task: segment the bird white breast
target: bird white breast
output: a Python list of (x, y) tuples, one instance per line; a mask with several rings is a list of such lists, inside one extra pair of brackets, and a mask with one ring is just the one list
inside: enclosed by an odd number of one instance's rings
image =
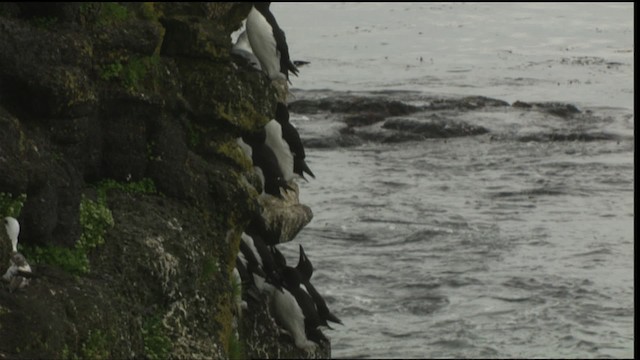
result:
[(252, 161), (252, 148), (247, 144), (243, 141), (241, 137), (240, 137), (236, 139), (237, 143), (249, 160)]
[(12, 217), (5, 217), (5, 226), (6, 232), (12, 244), (12, 248), (13, 252), (17, 252), (17, 248), (18, 238), (20, 230), (20, 226), (18, 221)]
[(309, 349), (315, 347), (316, 344), (307, 339), (305, 331), (304, 320), (304, 315), (295, 298), (290, 292), (285, 289), (282, 292), (277, 290), (273, 292), (271, 300), (272, 309), (276, 319), (281, 326), (291, 334), (297, 347), (303, 349)]
[(232, 51), (237, 50), (242, 50), (252, 52), (251, 46), (249, 42), (246, 30), (242, 32), (233, 46)]
[(266, 134), (266, 138), (265, 142), (273, 151), (277, 159), (285, 180), (288, 182), (293, 179), (294, 175), (293, 171), (294, 159), (289, 147), (282, 137), (282, 132), (281, 125), (276, 120), (272, 120), (265, 126)]
[(255, 246), (253, 238), (243, 232), (241, 236), (242, 241), (245, 242), (250, 249), (254, 254), (258, 262), (261, 267), (263, 266), (263, 263), (258, 251), (256, 247)]
[(258, 59), (262, 68), (272, 80), (279, 79), (285, 79), (285, 75), (280, 72), (280, 55), (276, 47), (276, 41), (274, 36), (272, 27), (259, 11), (253, 6), (247, 18), (246, 28), (246, 32), (253, 52)]
[(264, 189), (266, 182), (263, 171), (262, 170), (260, 167), (254, 166), (254, 170), (260, 180), (260, 181), (262, 185), (262, 189), (261, 196), (265, 194), (265, 189)]
[(238, 288), (239, 286), (239, 291), (235, 292), (234, 293), (234, 301), (236, 309), (236, 314), (237, 312), (238, 316), (242, 316), (242, 281), (240, 275), (240, 274), (237, 268), (234, 268), (232, 274), (233, 280)]
[(239, 258), (241, 262), (245, 267), (246, 268), (248, 264), (248, 263), (245, 257), (242, 253), (243, 252), (238, 252), (238, 256), (237, 254), (238, 260)]

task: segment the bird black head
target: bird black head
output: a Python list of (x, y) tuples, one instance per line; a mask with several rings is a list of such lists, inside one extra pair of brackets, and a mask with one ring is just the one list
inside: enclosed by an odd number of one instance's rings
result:
[(242, 134), (242, 138), (244, 142), (251, 146), (259, 145), (260, 144), (264, 144), (264, 143), (266, 139), (266, 131), (264, 127), (263, 127), (258, 130), (254, 132), (249, 132)]
[(296, 268), (300, 274), (303, 280), (309, 281), (312, 275), (313, 271), (313, 267), (310, 261), (306, 255), (303, 249), (302, 245), (299, 245), (299, 260)]
[(302, 281), (300, 276), (298, 272), (295, 268), (290, 267), (286, 266), (288, 267), (283, 268), (281, 274), (282, 279), (284, 287), (288, 289), (295, 289), (300, 287)]
[(276, 266), (280, 269), (282, 269), (286, 267), (286, 259), (282, 253), (274, 246), (271, 246), (270, 249), (274, 259)]
[(260, 12), (269, 11), (270, 3), (272, 2), (254, 2), (253, 5), (256, 9), (260, 11)]

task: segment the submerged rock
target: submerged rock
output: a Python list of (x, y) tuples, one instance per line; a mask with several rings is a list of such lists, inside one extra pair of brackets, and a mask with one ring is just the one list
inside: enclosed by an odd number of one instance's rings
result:
[(512, 106), (515, 108), (532, 109), (554, 115), (559, 117), (566, 118), (570, 117), (577, 114), (582, 113), (576, 106), (572, 104), (552, 102), (541, 102), (529, 103), (520, 101), (516, 101)]
[(407, 132), (414, 135), (418, 135), (423, 138), (443, 138), (467, 136), (479, 135), (489, 132), (486, 128), (479, 126), (471, 125), (461, 121), (444, 118), (436, 115), (432, 115), (425, 120), (421, 120), (397, 118), (387, 120), (381, 128), (403, 132)]
[(349, 127), (368, 126), (385, 120), (385, 115), (381, 114), (370, 112), (345, 117), (344, 121)]
[(516, 140), (523, 142), (543, 142), (566, 141), (576, 141), (585, 142), (607, 140), (618, 140), (621, 138), (617, 135), (603, 132), (591, 133), (556, 133), (544, 133), (530, 134), (521, 136)]
[(425, 108), (431, 110), (455, 110), (464, 111), (473, 110), (490, 107), (506, 107), (510, 104), (502, 100), (490, 98), (482, 96), (466, 96), (468, 97), (456, 98), (437, 98), (429, 101)]
[(337, 97), (329, 97), (317, 100), (309, 100), (307, 99), (295, 101), (289, 104), (290, 111), (301, 114), (313, 114), (322, 111), (329, 111), (335, 113), (363, 113), (361, 112), (375, 113), (381, 116), (392, 116), (405, 115), (422, 110), (421, 108), (395, 100), (374, 97), (356, 96), (341, 96)]

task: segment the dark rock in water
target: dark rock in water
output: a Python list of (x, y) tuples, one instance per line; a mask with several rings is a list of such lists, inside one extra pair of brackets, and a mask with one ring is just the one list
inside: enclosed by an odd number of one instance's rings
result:
[(529, 109), (533, 107), (533, 105), (529, 103), (523, 102), (519, 100), (512, 104), (513, 107), (520, 108)]
[(424, 108), (430, 110), (471, 110), (489, 107), (504, 107), (509, 106), (509, 103), (501, 100), (480, 96), (468, 96), (470, 97), (458, 98), (439, 98), (431, 100)]
[(420, 99), (426, 101), (427, 105), (421, 106), (410, 105), (394, 99), (390, 96), (382, 97), (376, 92), (374, 96), (355, 96), (351, 95), (337, 96), (331, 96), (315, 100), (304, 99), (292, 102), (290, 105), (290, 111), (301, 114), (314, 114), (325, 111), (336, 113), (372, 113), (382, 117), (386, 117), (406, 115), (425, 110), (470, 110), (488, 107), (506, 107), (510, 104), (502, 100), (479, 96), (472, 96), (460, 98), (432, 98)]
[(426, 139), (426, 137), (419, 134), (406, 132), (372, 132), (364, 131), (359, 134), (360, 138), (367, 142), (394, 143), (398, 143), (412, 141), (418, 141)]
[(526, 142), (542, 142), (565, 141), (578, 141), (585, 142), (607, 140), (618, 140), (619, 136), (613, 134), (603, 133), (542, 133), (538, 134), (532, 134), (518, 137), (517, 141)]
[(313, 114), (324, 111), (336, 113), (374, 113), (382, 117), (405, 115), (413, 113), (421, 110), (422, 108), (394, 100), (376, 97), (350, 96), (342, 96), (338, 97), (332, 97), (316, 100), (301, 100), (295, 101), (289, 104), (290, 111), (300, 114)]
[(385, 116), (377, 113), (369, 112), (365, 113), (349, 116), (344, 119), (344, 121), (347, 125), (351, 127), (362, 126), (366, 126), (381, 122), (385, 120)]
[(486, 128), (479, 126), (472, 125), (459, 121), (450, 120), (433, 115), (426, 121), (420, 121), (412, 119), (395, 118), (387, 120), (381, 128), (410, 133), (414, 135), (418, 135), (423, 138), (443, 138), (469, 136), (484, 134), (489, 132)]
[(567, 118), (572, 116), (581, 112), (575, 105), (563, 103), (549, 102), (528, 103), (520, 101), (516, 101), (512, 106), (516, 108), (530, 109), (534, 109), (540, 111), (563, 118)]

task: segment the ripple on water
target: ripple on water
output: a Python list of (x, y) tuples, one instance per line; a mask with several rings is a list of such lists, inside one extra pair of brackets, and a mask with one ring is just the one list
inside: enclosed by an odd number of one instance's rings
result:
[(406, 299), (403, 302), (403, 306), (410, 314), (418, 316), (424, 316), (429, 315), (446, 307), (450, 302), (447, 296), (441, 295), (434, 295), (427, 297), (422, 297), (410, 299)]
[(526, 290), (534, 294), (544, 295), (544, 296), (564, 299), (569, 298), (573, 299), (588, 296), (599, 298), (609, 298), (609, 296), (592, 288), (593, 282), (588, 279), (574, 279), (562, 278), (558, 276), (552, 277), (547, 277), (539, 278), (515, 276), (503, 283), (503, 286), (511, 288)]
[(340, 316), (345, 317), (367, 316), (368, 316), (372, 315), (372, 311), (371, 311), (366, 308), (358, 306), (345, 306), (347, 307), (343, 307), (340, 311)]

